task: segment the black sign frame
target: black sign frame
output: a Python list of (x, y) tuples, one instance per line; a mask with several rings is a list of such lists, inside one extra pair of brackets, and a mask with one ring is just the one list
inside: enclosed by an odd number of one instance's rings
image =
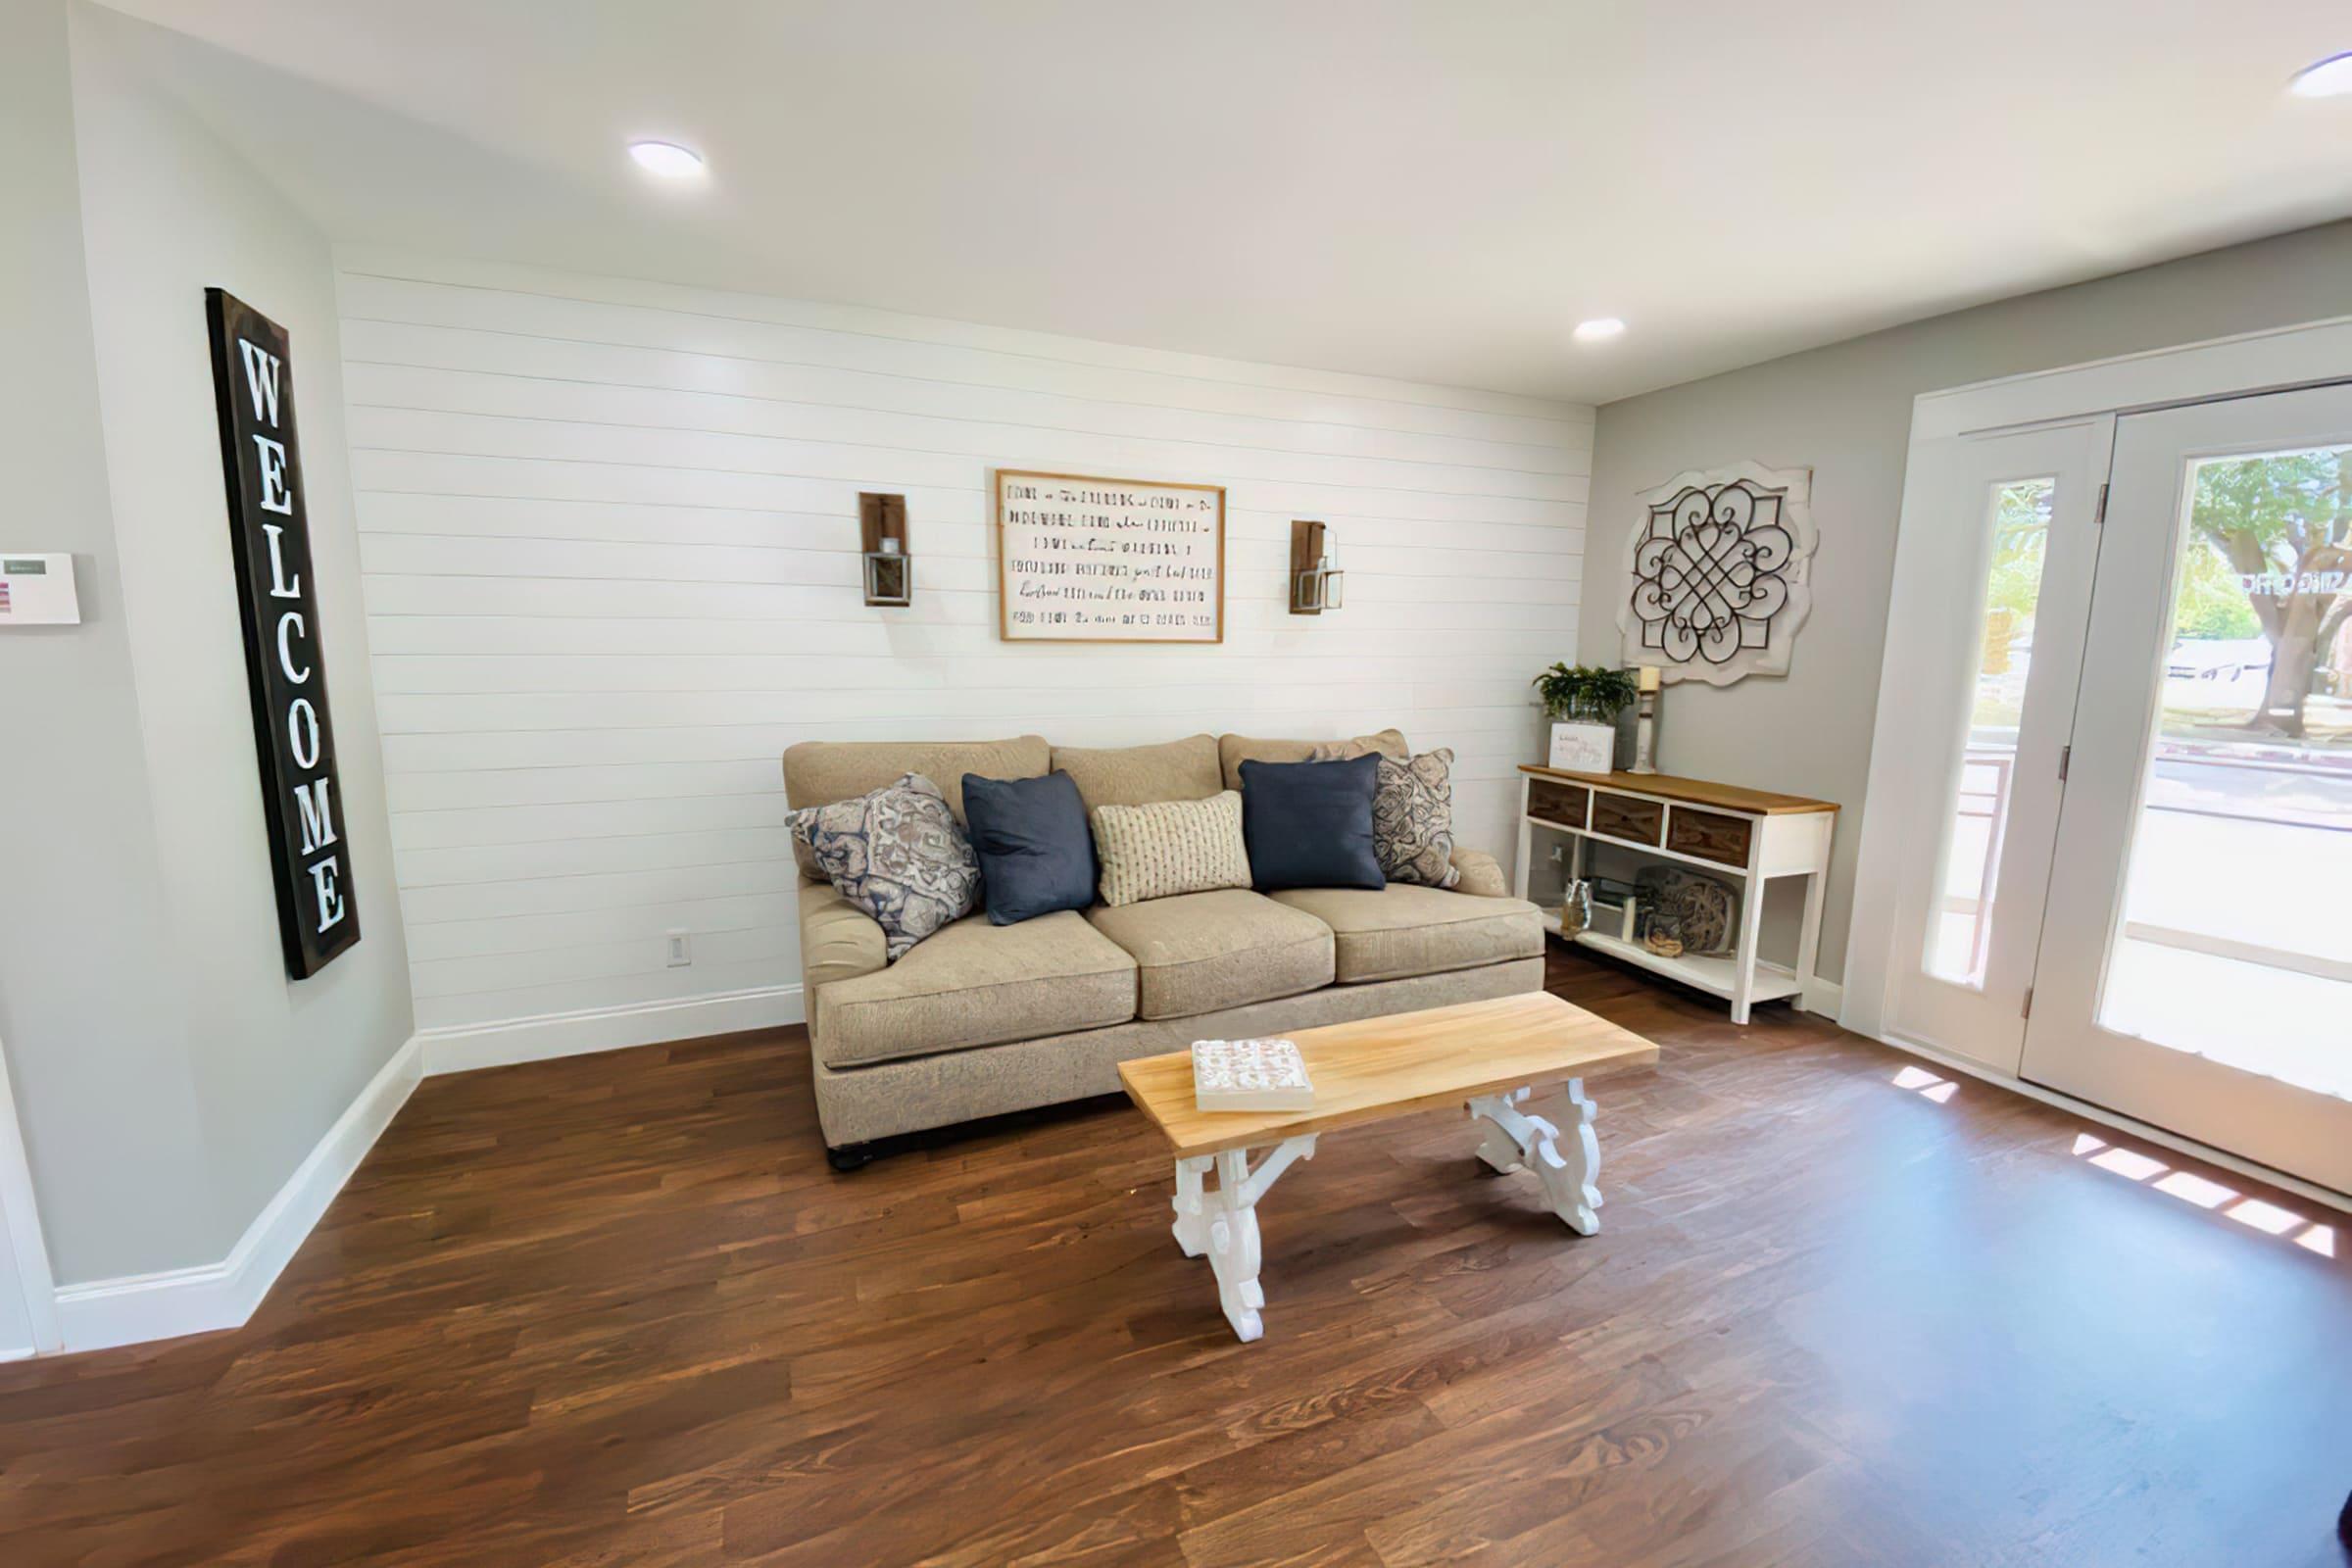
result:
[(207, 288), (206, 297), (229, 522), (241, 610), (256, 742), (286, 967), (295, 979), (311, 977), (360, 940), (360, 924), (328, 698), (296, 420), (289, 338), (285, 329), (220, 288)]

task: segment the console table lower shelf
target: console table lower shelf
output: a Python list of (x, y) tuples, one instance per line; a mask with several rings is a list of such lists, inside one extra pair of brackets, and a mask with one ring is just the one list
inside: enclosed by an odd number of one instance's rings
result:
[[(1312, 1109), (1279, 1112), (1201, 1111), (1196, 1106), (1190, 1051), (1125, 1061), (1118, 1069), (1129, 1098), (1158, 1126), (1175, 1155), (1174, 1238), (1185, 1255), (1208, 1259), (1223, 1313), (1242, 1342), (1255, 1341), (1263, 1334), (1262, 1245), (1255, 1209), (1273, 1184), (1298, 1162), (1311, 1158), (1322, 1133), (1456, 1103), (1484, 1128), (1476, 1152), (1493, 1170), (1532, 1172), (1548, 1208), (1579, 1236), (1597, 1233), (1599, 1150), (1592, 1102), (1583, 1091), (1583, 1072), (1606, 1065), (1655, 1063), (1655, 1045), (1546, 993), (1538, 992), (1292, 1033), (1316, 1089)], [(1526, 1108), (1535, 1086), (1566, 1082), (1565, 1127)], [(1253, 1166), (1250, 1150), (1266, 1150)]]
[[(1660, 956), (1640, 943), (1589, 928), (1568, 940), (1729, 1001), (1738, 994), (1739, 966), (1734, 957), (1718, 956), (1687, 955), (1670, 957)], [(1750, 1004), (1802, 995), (1806, 987), (1791, 968), (1758, 958), (1748, 992)], [(1558, 912), (1546, 910), (1542, 917), (1546, 930), (1555, 935), (1562, 933)]]

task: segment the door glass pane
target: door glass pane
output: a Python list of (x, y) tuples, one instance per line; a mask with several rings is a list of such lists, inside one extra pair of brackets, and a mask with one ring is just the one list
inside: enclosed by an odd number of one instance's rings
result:
[(2042, 477), (2002, 482), (1991, 487), (1986, 521), (1992, 535), (1990, 562), (1982, 601), (1982, 633), (1960, 775), (1947, 814), (1939, 902), (1929, 926), (1925, 966), (1930, 975), (1981, 989), (1992, 931), (1994, 887), (2011, 798), (2018, 740), (2056, 480)]
[(2099, 1010), (2100, 1025), (2296, 1085), (2352, 1099), (2352, 447), (2192, 460), (2159, 709), (2130, 850), (2123, 927), (2111, 952)]

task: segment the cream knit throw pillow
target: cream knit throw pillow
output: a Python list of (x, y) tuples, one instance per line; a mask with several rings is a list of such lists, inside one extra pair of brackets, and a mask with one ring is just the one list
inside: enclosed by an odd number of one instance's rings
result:
[(1243, 831), (1241, 793), (1229, 790), (1203, 800), (1161, 802), (1139, 806), (1100, 806), (1092, 813), (1101, 871), (1100, 892), (1104, 906), (1117, 906), (1179, 894), (1252, 885)]

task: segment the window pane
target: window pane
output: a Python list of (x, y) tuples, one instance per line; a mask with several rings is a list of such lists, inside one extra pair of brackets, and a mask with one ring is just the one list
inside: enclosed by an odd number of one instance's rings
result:
[(2352, 1098), (2352, 449), (2327, 448), (2191, 462), (2189, 516), (2176, 569), (2172, 628), (2159, 711), (2130, 853), (2124, 929), (2111, 956), (2098, 1018), (2103, 1026), (2310, 1088)]
[(2053, 477), (2008, 481), (1991, 487), (1987, 522), (1992, 534), (1991, 560), (1984, 592), (1979, 659), (1960, 779), (1949, 808), (1939, 905), (1930, 927), (1925, 963), (1930, 975), (1981, 989), (1992, 931), (1994, 886), (2011, 797), (2019, 731), (2055, 491)]

